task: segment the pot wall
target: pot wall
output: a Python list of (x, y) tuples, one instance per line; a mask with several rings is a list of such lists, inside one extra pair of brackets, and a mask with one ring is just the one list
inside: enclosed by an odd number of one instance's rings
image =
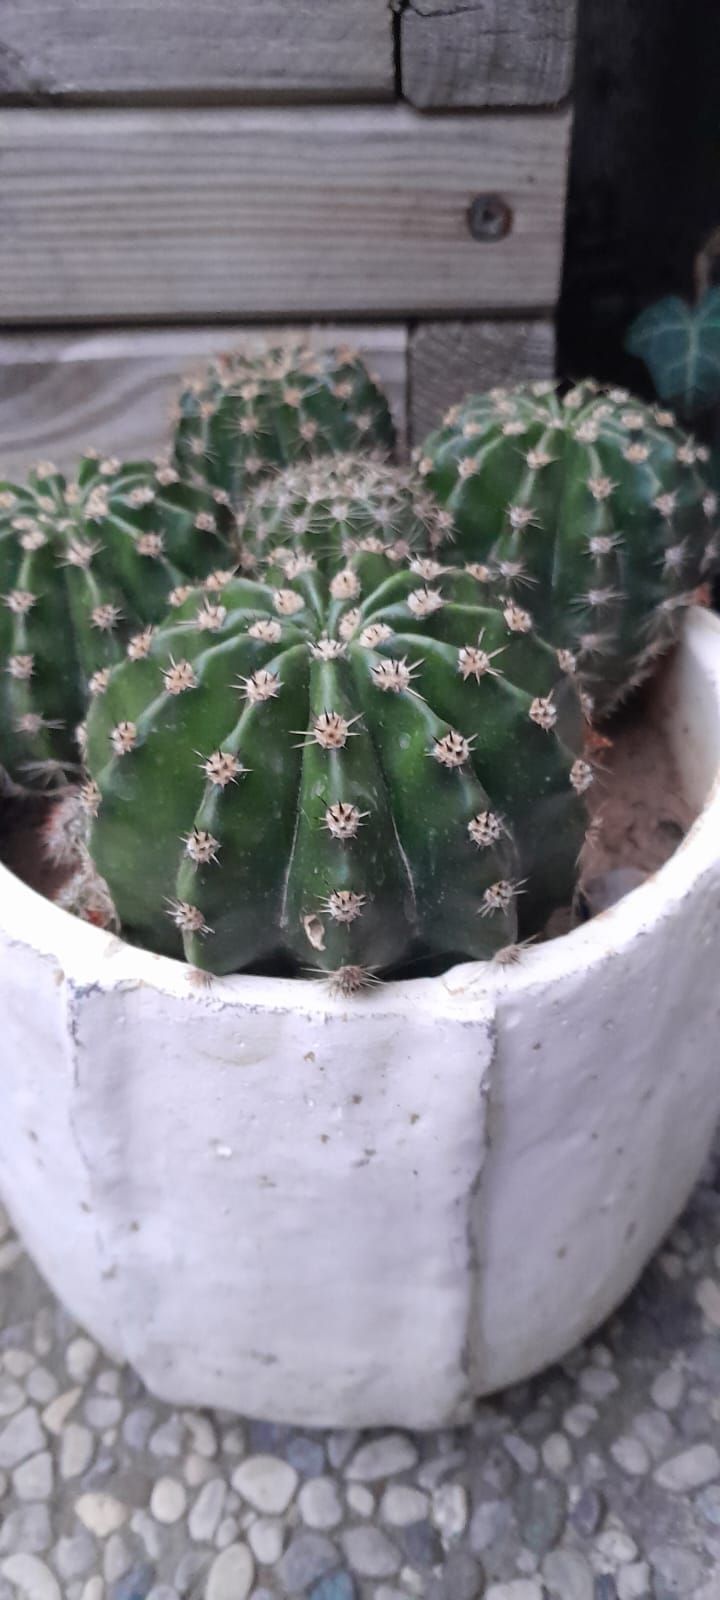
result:
[[(622, 1297), (678, 1212), (702, 1165), (720, 1106), (715, 970), (720, 916), (720, 867), (715, 859), (720, 801), (715, 791), (687, 840), (657, 876), (596, 921), (526, 955), (519, 967), (462, 966), (438, 979), (385, 986), (349, 1005), (308, 982), (235, 977), (198, 989), (184, 966), (131, 948), (51, 907), (0, 868), (0, 941), (7, 1022), (3, 1045), (0, 1186), (25, 1242), (58, 1294), (115, 1356), (129, 1359), (153, 1391), (176, 1403), (212, 1405), (302, 1424), (437, 1426), (467, 1416), (474, 1395), (527, 1375), (580, 1340)], [(691, 801), (701, 806), (720, 762), (720, 625), (708, 613), (694, 613), (663, 693)]]

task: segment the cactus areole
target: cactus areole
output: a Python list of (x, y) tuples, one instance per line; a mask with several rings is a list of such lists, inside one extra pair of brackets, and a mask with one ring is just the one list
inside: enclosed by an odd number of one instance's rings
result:
[(317, 351), (305, 346), (292, 344), (249, 354), (240, 350), (217, 358), (206, 372), (186, 386), (179, 398), (175, 437), (175, 459), (184, 476), (227, 492), (236, 506), (243, 506), (246, 495), (280, 467), (336, 452), (394, 450), (395, 430), (385, 396), (358, 356), (347, 349)]
[(717, 499), (702, 475), (707, 451), (676, 428), (672, 412), (643, 404), (623, 390), (602, 391), (590, 381), (560, 397), (551, 384), (533, 384), (469, 399), (452, 410), (419, 452), (420, 473), (454, 520), (453, 559), (486, 563), (492, 590), (527, 605), (544, 637), (576, 654), (579, 677), (597, 715), (606, 714), (644, 679), (677, 636), (683, 613), (697, 596), (698, 585), (717, 565), (719, 553)]
[(413, 961), (488, 957), (510, 946), (541, 908), (567, 899), (585, 823), (582, 792), (592, 776), (580, 753), (582, 725), (577, 695), (556, 653), (533, 636), (527, 613), (513, 603), (499, 611), (479, 604), (477, 580), (421, 556), (408, 563), (374, 549), (356, 550), (330, 574), (321, 571), (311, 556), (286, 551), (259, 581), (219, 574), (183, 601), (173, 622), (148, 635), (146, 648), (118, 668), (93, 703), (88, 725), (86, 802), (95, 815), (89, 847), (110, 889), (127, 938), (220, 974), (280, 961), (290, 971), (321, 970), (346, 994)]
[(196, 579), (216, 567), (232, 517), (227, 508), (196, 488), (180, 482), (176, 468), (159, 463), (125, 464), (89, 455), (81, 462), (76, 479), (69, 482), (52, 463), (39, 463), (24, 486), (0, 481), (0, 765), (21, 782), (58, 780), (78, 762), (76, 731), (89, 697), (103, 686), (111, 665), (121, 659), (133, 632), (157, 620), (166, 608), (169, 593), (188, 576)]

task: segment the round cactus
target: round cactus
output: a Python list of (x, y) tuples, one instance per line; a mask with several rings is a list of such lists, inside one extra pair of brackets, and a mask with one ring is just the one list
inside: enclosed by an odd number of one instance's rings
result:
[(357, 355), (345, 349), (317, 351), (303, 345), (288, 345), (255, 353), (233, 352), (216, 359), (205, 374), (187, 385), (179, 398), (175, 436), (175, 459), (184, 475), (227, 492), (238, 507), (266, 476), (284, 465), (330, 453), (360, 450), (392, 452), (396, 438), (386, 398)]
[(126, 465), (88, 455), (81, 463), (76, 479), (70, 482), (50, 463), (38, 464), (24, 487), (0, 481), (0, 764), (20, 780), (61, 777), (64, 770), (78, 761), (74, 729), (84, 713), (88, 692), (100, 685), (111, 664), (123, 656), (123, 645), (134, 629), (156, 621), (166, 608), (168, 594), (185, 576), (202, 577), (216, 561), (231, 523), (231, 512), (194, 487), (182, 484), (174, 467), (144, 463)]
[(415, 475), (380, 460), (342, 453), (290, 467), (261, 483), (244, 510), (238, 513), (237, 526), (241, 547), (241, 564), (246, 571), (268, 556), (281, 563), (286, 562), (285, 550), (298, 557), (310, 555), (323, 571), (335, 570), (337, 561), (356, 550), (381, 552), (390, 547), (398, 558), (422, 551), (430, 554), (452, 531), (452, 516), (438, 505)]
[(129, 939), (220, 974), (279, 960), (293, 969), (320, 968), (346, 992), (409, 961), (488, 957), (540, 923), (552, 905), (569, 897), (584, 826), (583, 792), (593, 775), (580, 754), (583, 726), (576, 693), (555, 652), (534, 637), (527, 613), (511, 603), (502, 612), (479, 604), (475, 580), (422, 556), (404, 564), (386, 554), (361, 549), (326, 575), (307, 556), (298, 572), (271, 565), (260, 581), (230, 577), (222, 590), (199, 589), (186, 599), (173, 623), (155, 632), (143, 657), (116, 668), (88, 720), (86, 802), (95, 815), (89, 846)]
[(683, 612), (718, 559), (717, 502), (701, 471), (707, 452), (676, 428), (671, 412), (647, 406), (620, 389), (603, 390), (588, 382), (560, 397), (553, 385), (533, 384), (469, 399), (452, 410), (419, 452), (419, 472), (454, 520), (453, 559), (486, 565), (497, 594), (523, 598), (544, 637), (576, 654), (580, 679), (597, 714), (605, 714), (642, 681), (675, 638)]

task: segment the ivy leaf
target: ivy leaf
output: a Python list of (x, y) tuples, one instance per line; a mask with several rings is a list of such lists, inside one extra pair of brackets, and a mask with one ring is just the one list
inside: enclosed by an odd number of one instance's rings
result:
[(659, 397), (675, 404), (687, 417), (705, 410), (720, 400), (720, 288), (711, 288), (694, 307), (677, 297), (665, 298), (641, 313), (628, 330), (625, 345), (627, 351), (644, 361), (649, 370)]

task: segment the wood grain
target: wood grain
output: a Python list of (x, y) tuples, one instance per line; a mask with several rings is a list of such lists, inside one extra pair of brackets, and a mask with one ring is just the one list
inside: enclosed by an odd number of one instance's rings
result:
[(387, 0), (199, 0), (56, 0), (0, 0), (0, 97), (7, 100), (121, 102), (139, 98), (224, 96), (236, 102), (259, 97), (391, 98), (394, 85), (392, 22)]
[(413, 441), (418, 444), (428, 432), (439, 424), (446, 410), (468, 393), (481, 392), (494, 386), (554, 376), (554, 329), (551, 320), (503, 320), (496, 321), (439, 322), (420, 324), (412, 334), (409, 357), (410, 425)]
[(265, 340), (299, 334), (317, 344), (350, 344), (361, 352), (388, 395), (402, 441), (405, 435), (406, 363), (407, 334), (404, 326), (325, 327), (321, 329), (291, 329), (205, 328), (78, 335), (52, 334), (33, 336), (15, 334), (0, 338), (0, 476), (24, 474), (37, 459), (48, 458), (68, 467), (89, 444), (104, 452), (131, 458), (159, 452), (168, 444), (170, 407), (182, 376), (203, 365), (212, 353), (238, 345), (257, 346)]
[(418, 108), (551, 105), (565, 98), (571, 87), (575, 30), (576, 0), (464, 0), (409, 0), (401, 19), (401, 74), (403, 95)]
[[(561, 256), (569, 116), (424, 117), (402, 106), (392, 108), (237, 111), (5, 111), (0, 119), (0, 321), (26, 323), (114, 320), (352, 315), (387, 316), (551, 306), (557, 296)], [(513, 227), (501, 241), (476, 242), (467, 226), (467, 206), (477, 191), (500, 193), (513, 211)]]

